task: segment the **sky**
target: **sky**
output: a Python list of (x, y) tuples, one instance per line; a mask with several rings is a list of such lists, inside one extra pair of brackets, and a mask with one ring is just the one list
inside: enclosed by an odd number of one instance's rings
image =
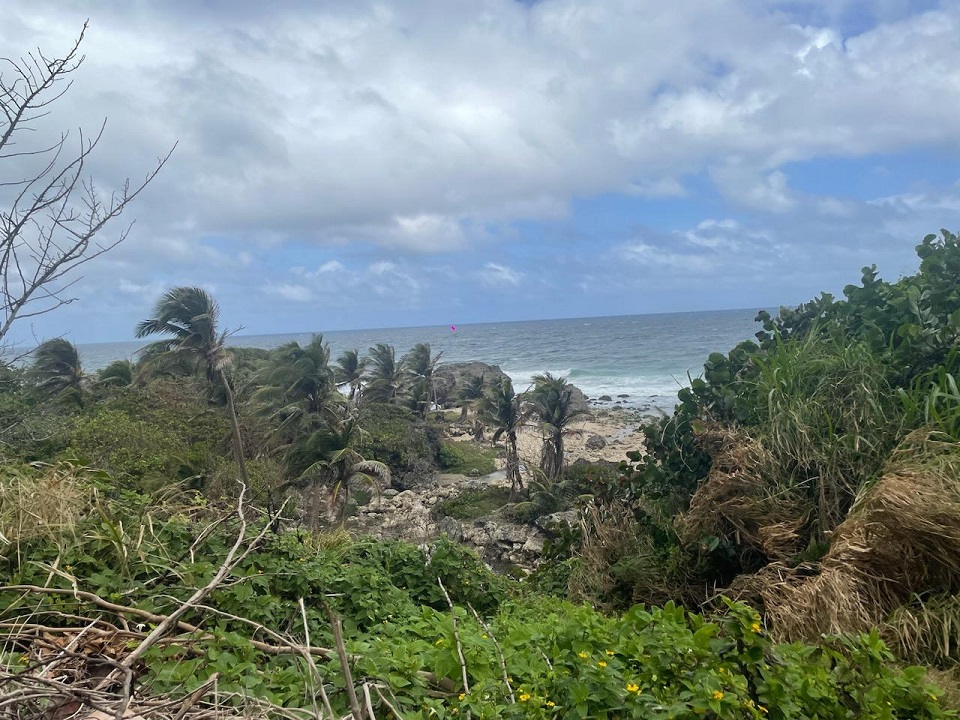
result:
[[(83, 267), (69, 306), (15, 324), (10, 336), (25, 344), (61, 335), (79, 343), (127, 340), (167, 287), (201, 285), (219, 299), (224, 327), (257, 334), (794, 305), (859, 280), (862, 266), (876, 263), (887, 280), (916, 271), (914, 247), (927, 233), (960, 228), (960, 7), (956, 0), (379, 0), (2, 0), (0, 55), (17, 57), (38, 47), (48, 54), (63, 53), (90, 20), (74, 85), (35, 126), (34, 141), (108, 124), (89, 168), (104, 193), (142, 176), (176, 144), (169, 163), (103, 239), (111, 239), (136, 220), (120, 246)], [(16, 159), (0, 159), (0, 182), (20, 172)]]

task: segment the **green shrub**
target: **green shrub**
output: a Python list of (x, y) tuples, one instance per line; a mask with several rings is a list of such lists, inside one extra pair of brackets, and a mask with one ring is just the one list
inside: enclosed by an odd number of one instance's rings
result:
[(473, 488), (464, 490), (460, 493), (437, 504), (433, 510), (436, 517), (448, 516), (460, 520), (473, 520), (493, 513), (507, 505), (511, 499), (511, 493), (509, 488), (495, 485), (491, 485), (478, 489)]
[(394, 474), (401, 475), (409, 468), (413, 467), (418, 460), (423, 459), (436, 464), (440, 440), (440, 432), (437, 427), (425, 421), (408, 409), (395, 405), (380, 403), (370, 403), (362, 406), (359, 423), (366, 433), (361, 453), (365, 458), (382, 462), (388, 465)]
[(497, 455), (496, 449), (482, 446), (476, 443), (465, 441), (461, 442), (453, 441), (445, 441), (440, 446), (438, 456), (439, 467), (445, 472), (458, 474), (485, 475), (492, 473), (496, 470), (495, 462)]

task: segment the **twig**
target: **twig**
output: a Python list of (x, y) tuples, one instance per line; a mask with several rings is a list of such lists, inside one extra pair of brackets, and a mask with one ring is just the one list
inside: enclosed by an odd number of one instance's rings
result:
[(394, 715), (398, 720), (404, 720), (403, 716), (399, 712), (394, 705), (389, 702), (382, 692), (379, 685), (375, 685), (373, 686), (381, 700)]
[[(312, 655), (309, 652), (311, 646), (308, 621), (304, 601), (302, 597), (297, 600), (301, 611), (301, 615), (304, 628), (305, 639), (307, 652), (303, 653), (304, 658), (319, 684), (318, 689), (325, 709), (332, 719), (336, 719), (324, 687), (324, 680), (317, 667)], [(315, 707), (315, 697), (311, 697)]]
[(464, 694), (470, 692), (466, 662), (458, 630), (458, 623), (455, 611), (454, 605), (448, 593), (439, 576), (438, 576), (437, 581), (446, 599), (451, 611), (452, 624), (452, 628), (461, 669)]
[(372, 702), (370, 693), (369, 688), (369, 683), (364, 683), (362, 687), (365, 700), (365, 704), (368, 715), (370, 720), (377, 720), (372, 706)]
[(173, 720), (182, 720), (188, 711), (208, 692), (211, 687), (217, 683), (220, 673), (214, 672), (203, 685), (200, 686), (183, 701), (179, 710)]
[(356, 693), (350, 668), (349, 661), (342, 636), (342, 629), (339, 618), (326, 603), (325, 608), (333, 631), (334, 639), (341, 666), (352, 714), (354, 720), (363, 720), (363, 716)]
[(480, 616), (472, 605), (473, 604), (467, 604), (477, 621), (492, 640), (496, 648), (502, 672), (503, 678), (507, 688), (511, 704), (515, 704), (516, 702), (510, 680), (504, 654), (496, 636), (490, 627)]

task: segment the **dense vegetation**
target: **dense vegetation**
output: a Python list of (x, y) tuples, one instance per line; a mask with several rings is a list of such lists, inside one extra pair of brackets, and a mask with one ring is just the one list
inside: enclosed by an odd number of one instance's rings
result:
[[(344, 353), (334, 362), (321, 336), (268, 351), (227, 349), (214, 299), (197, 288), (173, 288), (137, 333), (162, 336), (133, 362), (119, 361), (88, 377), (72, 344), (58, 339), (39, 346), (28, 368), (5, 367), (0, 375), (0, 576), (0, 707), (15, 707), (15, 717), (60, 716), (55, 703), (134, 707), (179, 718), (209, 710), (317, 717), (935, 718), (950, 715), (928, 672), (949, 690), (960, 640), (960, 356), (960, 245), (947, 231), (922, 241), (918, 273), (889, 283), (872, 267), (838, 299), (825, 295), (775, 317), (762, 312), (757, 340), (708, 357), (703, 375), (680, 393), (676, 412), (646, 427), (646, 445), (616, 469), (602, 465), (564, 466), (564, 428), (580, 413), (563, 378), (540, 376), (528, 393), (516, 393), (507, 379), (449, 372), (424, 343), (399, 356), (388, 344)], [(444, 539), (419, 546), (351, 537), (340, 529), (359, 495), (415, 487), (438, 470), (491, 470), (491, 450), (445, 437), (452, 422), (465, 434), (499, 441), (510, 487), (447, 500), (437, 511), (468, 519), (508, 502), (505, 515), (524, 522), (571, 506), (581, 513), (581, 526), (556, 531), (537, 573), (519, 581), (495, 575), (466, 549)], [(533, 422), (545, 438), (539, 469), (521, 476), (516, 433)]]

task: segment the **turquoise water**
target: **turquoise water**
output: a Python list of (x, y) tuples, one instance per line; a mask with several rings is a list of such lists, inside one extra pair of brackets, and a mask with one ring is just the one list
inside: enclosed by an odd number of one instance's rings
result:
[[(545, 371), (566, 376), (592, 399), (607, 394), (626, 405), (633, 407), (672, 408), (678, 389), (688, 383), (688, 374), (698, 376), (709, 352), (728, 351), (741, 340), (750, 339), (761, 328), (754, 321), (757, 310), (728, 310), (703, 312), (457, 325), (455, 330), (445, 326), (328, 332), (323, 337), (330, 343), (333, 359), (344, 349), (357, 348), (362, 352), (379, 341), (394, 345), (399, 356), (417, 342), (430, 342), (434, 353), (442, 352), (442, 362), (476, 360), (499, 366), (511, 377), (518, 391), (528, 387), (532, 375)], [(116, 359), (133, 356), (146, 342), (136, 342), (78, 345), (86, 372), (92, 372)], [(231, 337), (230, 345), (269, 349), (290, 341), (308, 342), (312, 333)]]

